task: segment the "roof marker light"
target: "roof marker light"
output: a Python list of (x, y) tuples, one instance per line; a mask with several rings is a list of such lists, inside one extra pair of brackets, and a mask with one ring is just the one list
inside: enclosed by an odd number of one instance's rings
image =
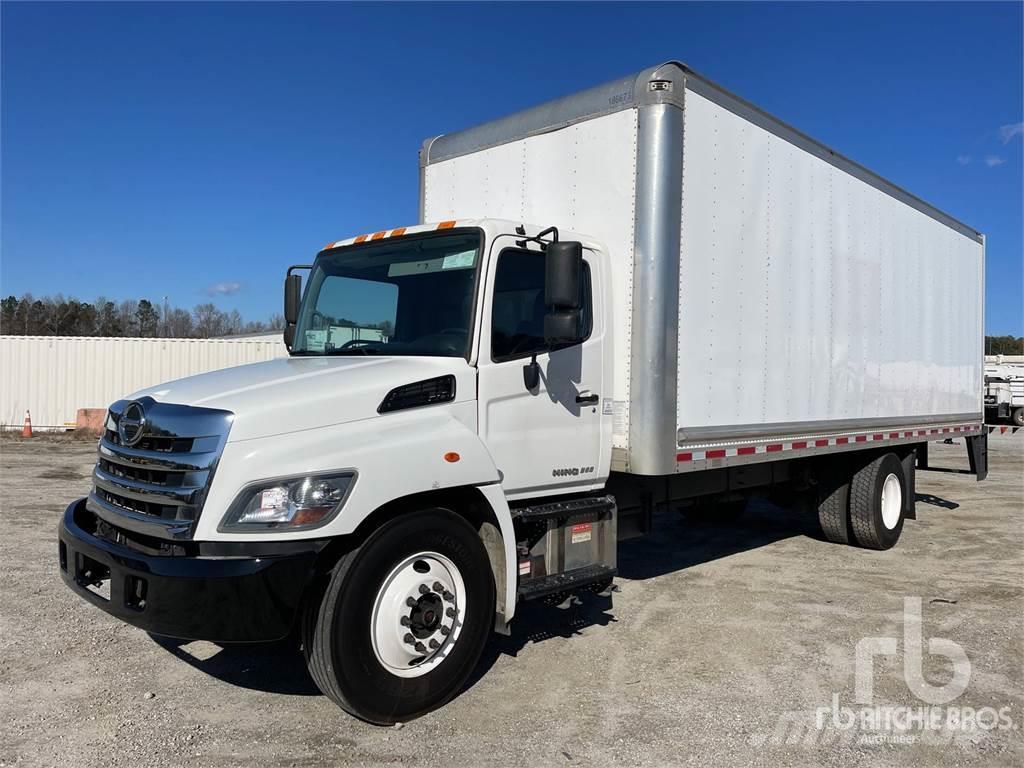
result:
[(406, 231), (406, 227), (401, 227), (395, 229), (390, 232), (390, 237), (397, 237), (403, 235)]
[(357, 244), (366, 241), (367, 237), (368, 236), (364, 234), (356, 237), (355, 236), (354, 243)]
[(380, 231), (375, 233), (371, 236), (371, 240), (378, 240), (383, 238), (387, 233), (386, 229), (385, 231)]
[(437, 229), (440, 230), (445, 229), (449, 229), (454, 227), (457, 221), (444, 221), (438, 224)]

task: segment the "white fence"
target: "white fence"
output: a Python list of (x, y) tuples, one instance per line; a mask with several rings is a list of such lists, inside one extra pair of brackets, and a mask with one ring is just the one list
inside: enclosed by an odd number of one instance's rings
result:
[(286, 356), (284, 342), (265, 338), (174, 339), (14, 336), (0, 336), (0, 429), (21, 428), (27, 410), (31, 412), (33, 427), (46, 429), (74, 427), (78, 408), (105, 408), (112, 402), (138, 389), (198, 373)]

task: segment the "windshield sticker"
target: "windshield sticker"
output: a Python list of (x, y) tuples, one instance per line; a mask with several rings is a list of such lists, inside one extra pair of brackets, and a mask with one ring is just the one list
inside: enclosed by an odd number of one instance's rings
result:
[(473, 249), (459, 253), (451, 254), (443, 258), (443, 261), (442, 270), (473, 268), (477, 249)]
[(407, 262), (397, 262), (389, 265), (388, 272), (388, 277), (399, 277), (417, 274), (438, 272), (444, 269), (442, 257), (423, 261)]
[(323, 352), (327, 341), (327, 330), (306, 330), (305, 337), (306, 342), (305, 349), (312, 352)]

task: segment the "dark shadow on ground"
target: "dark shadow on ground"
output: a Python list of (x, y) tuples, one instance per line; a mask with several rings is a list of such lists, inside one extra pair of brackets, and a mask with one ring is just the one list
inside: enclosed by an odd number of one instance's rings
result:
[[(292, 638), (274, 643), (262, 643), (217, 645), (220, 649), (208, 657), (203, 658), (190, 654), (189, 641), (150, 635), (154, 641), (177, 658), (195, 668), (215, 678), (240, 687), (274, 693), (293, 695), (321, 695), (307, 671), (297, 638)], [(207, 650), (210, 645), (203, 643), (202, 647)]]
[[(651, 535), (620, 543), (618, 547), (618, 569), (620, 577), (631, 580), (646, 580), (761, 547), (790, 537), (803, 536), (824, 540), (815, 516), (755, 498), (738, 518), (720, 519), (685, 515), (675, 511), (668, 511), (655, 516)], [(472, 687), (503, 654), (513, 656), (529, 644), (541, 642), (557, 637), (568, 638), (588, 627), (602, 627), (614, 621), (613, 598), (584, 593), (570, 605), (556, 607), (535, 601), (518, 605), (510, 636), (494, 635), (467, 687)]]
[(618, 551), (619, 575), (630, 580), (652, 578), (768, 545), (774, 542), (798, 536), (823, 539), (815, 516), (762, 499), (753, 499), (738, 518), (717, 520), (713, 517), (697, 517), (670, 511), (655, 516), (653, 530), (649, 536), (620, 543)]

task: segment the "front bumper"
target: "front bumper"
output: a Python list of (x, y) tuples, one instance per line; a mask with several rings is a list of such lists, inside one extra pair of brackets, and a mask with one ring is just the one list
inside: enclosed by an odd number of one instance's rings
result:
[[(229, 642), (278, 640), (288, 635), (293, 625), (304, 593), (314, 578), (317, 557), (327, 541), (196, 543), (173, 547), (173, 554), (148, 554), (97, 534), (97, 519), (85, 507), (85, 499), (79, 499), (67, 507), (59, 526), (59, 556), (61, 576), (73, 591), (103, 610), (128, 623), (155, 634), (184, 639)], [(103, 586), (103, 594), (89, 587), (97, 581)]]

